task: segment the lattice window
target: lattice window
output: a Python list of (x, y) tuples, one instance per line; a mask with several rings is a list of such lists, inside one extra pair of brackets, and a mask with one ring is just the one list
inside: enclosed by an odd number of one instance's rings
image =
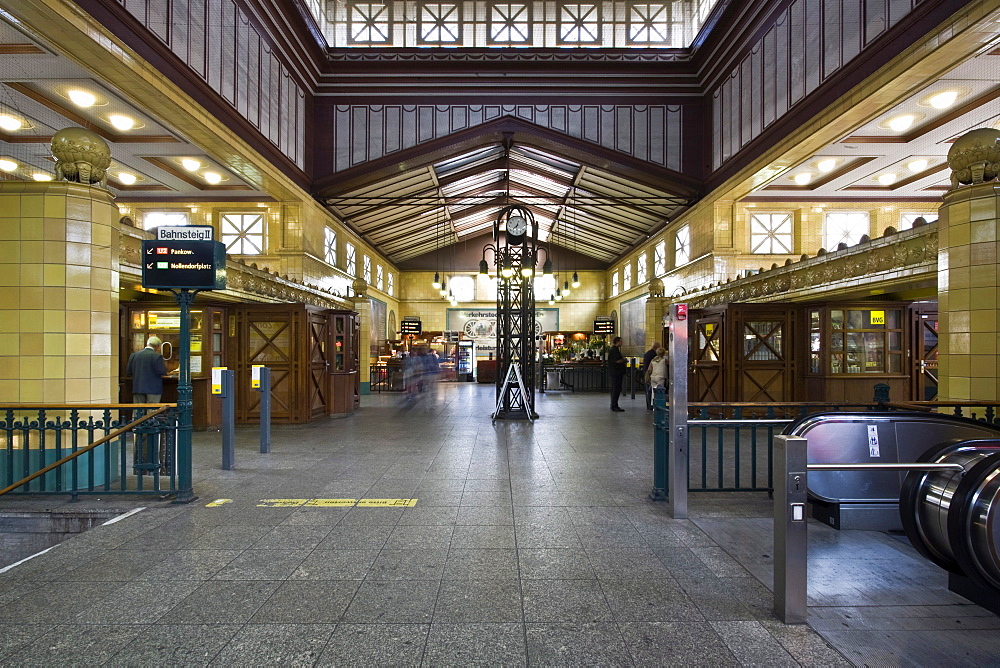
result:
[(346, 272), (351, 275), (356, 275), (357, 271), (357, 258), (355, 246), (350, 243), (346, 243), (345, 248)]
[(387, 276), (386, 293), (391, 296), (395, 295), (394, 294), (394, 274), (391, 272), (387, 272)]
[(251, 214), (222, 214), (220, 220), (221, 239), (226, 248), (227, 253), (238, 255), (258, 255), (263, 252), (264, 238), (264, 216), (261, 212)]
[(670, 7), (667, 3), (647, 4), (637, 4), (629, 6), (629, 14), (628, 37), (631, 44), (667, 44), (670, 30)]
[(189, 224), (188, 214), (185, 212), (143, 212), (143, 225), (144, 229), (151, 229), (161, 226), (183, 226)]
[(522, 3), (518, 4), (497, 2), (490, 5), (489, 10), (489, 39), (492, 44), (530, 44), (532, 23), (530, 5)]
[(362, 278), (371, 285), (373, 285), (372, 274), (372, 264), (370, 256), (366, 255), (363, 255), (363, 269)]
[(629, 290), (632, 286), (631, 279), (632, 279), (631, 264), (626, 264), (622, 270), (622, 290), (625, 291)]
[(332, 228), (326, 227), (324, 234), (324, 258), (326, 262), (332, 265), (337, 265), (337, 237), (336, 233)]
[(373, 3), (348, 3), (349, 40), (351, 44), (360, 45), (377, 45), (382, 44), (389, 45), (392, 41), (392, 3), (377, 4)]
[(453, 276), (449, 278), (449, 286), (452, 295), (458, 302), (469, 302), (475, 300), (475, 291), (476, 283), (474, 278), (471, 276), (458, 275), (460, 276)]
[(636, 262), (636, 285), (643, 285), (647, 280), (647, 257), (645, 252), (637, 257)]
[(425, 3), (419, 6), (418, 14), (419, 30), (419, 42), (425, 44), (460, 44), (462, 35), (461, 6), (455, 3)]
[(376, 285), (378, 289), (383, 291), (385, 290), (384, 273), (384, 269), (382, 265), (376, 265)]
[(619, 272), (615, 271), (612, 275), (612, 280), (611, 295), (612, 297), (617, 295), (619, 291)]
[(599, 44), (601, 40), (601, 25), (600, 6), (595, 3), (582, 4), (578, 3), (566, 3), (559, 6), (558, 33), (560, 42), (566, 44)]
[(901, 213), (900, 215), (899, 230), (911, 229), (915, 221), (919, 218), (923, 218), (925, 222), (930, 222), (936, 220), (939, 216), (935, 213)]
[(751, 321), (744, 324), (744, 359), (752, 361), (774, 361), (783, 359), (782, 338), (784, 322), (780, 321)]
[(675, 237), (675, 268), (688, 263), (691, 259), (690, 252), (690, 227), (685, 225), (677, 230)]
[(858, 244), (862, 236), (871, 233), (868, 212), (830, 212), (825, 215), (824, 234), (824, 246), (828, 251), (836, 250), (840, 243), (845, 243), (849, 246)]
[(792, 253), (792, 215), (788, 213), (753, 213), (750, 219), (750, 231), (751, 253), (766, 254), (783, 254)]
[(555, 279), (553, 275), (543, 275), (534, 277), (533, 282), (535, 297), (537, 301), (548, 300), (555, 295), (556, 285)]
[(666, 241), (661, 241), (654, 246), (654, 276), (658, 277), (663, 275), (667, 272), (666, 257)]

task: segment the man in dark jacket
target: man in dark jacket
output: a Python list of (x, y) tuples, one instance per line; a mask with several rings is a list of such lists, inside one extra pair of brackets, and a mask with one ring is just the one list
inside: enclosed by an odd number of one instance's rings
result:
[(620, 337), (615, 337), (612, 342), (612, 346), (608, 356), (608, 365), (611, 384), (611, 410), (617, 412), (622, 412), (625, 410), (619, 407), (618, 402), (622, 390), (623, 378), (626, 372), (626, 363), (620, 348), (622, 340)]
[[(661, 347), (659, 342), (654, 342), (649, 350), (644, 355), (642, 369), (641, 368), (642, 377), (645, 378), (646, 372), (648, 370), (650, 362), (657, 356), (657, 349)], [(645, 388), (646, 402), (647, 410), (653, 410), (652, 399), (652, 385), (647, 382)]]
[(165, 362), (159, 350), (162, 342), (158, 337), (152, 336), (148, 339), (145, 349), (132, 353), (128, 360), (126, 374), (132, 377), (132, 403), (159, 403), (163, 392), (163, 378), (167, 373)]

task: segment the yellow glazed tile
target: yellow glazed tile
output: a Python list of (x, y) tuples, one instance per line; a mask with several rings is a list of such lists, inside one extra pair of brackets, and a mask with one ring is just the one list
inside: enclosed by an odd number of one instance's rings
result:
[(82, 288), (87, 288), (91, 287), (91, 268), (79, 265), (65, 265), (65, 284), (67, 287)]
[(59, 356), (46, 356), (42, 358), (43, 360), (44, 378), (56, 378), (63, 379), (65, 376), (65, 357)]
[(66, 337), (67, 341), (66, 350), (68, 355), (91, 355), (90, 334), (67, 333)]
[(21, 218), (40, 218), (44, 217), (44, 196), (37, 194), (25, 194), (20, 196)]
[(66, 337), (65, 333), (47, 332), (43, 334), (43, 353), (46, 355), (66, 355)]
[(91, 383), (89, 378), (69, 378), (64, 382), (66, 397), (74, 402), (85, 403), (89, 402), (91, 397)]
[(66, 261), (66, 246), (64, 241), (47, 241), (41, 242), (43, 245), (43, 256), (42, 261), (48, 263), (64, 264)]
[(0, 334), (0, 355), (20, 355), (20, 334), (11, 332)]
[(61, 377), (59, 378), (47, 378), (42, 381), (44, 397), (45, 403), (66, 403), (65, 384), (65, 380)]
[(19, 264), (20, 285), (25, 286), (39, 286), (43, 285), (43, 269), (44, 265), (40, 264)]
[(79, 334), (84, 333), (89, 333), (91, 314), (88, 310), (74, 310), (76, 311), (66, 310), (66, 332)]
[(44, 263), (44, 253), (43, 251), (45, 242), (36, 240), (26, 240), (21, 242), (21, 263)]
[(63, 219), (57, 219), (50, 218), (46, 219), (42, 219), (42, 237), (43, 241), (65, 243), (67, 239), (66, 230), (66, 221)]
[(42, 289), (43, 293), (43, 306), (47, 309), (60, 309), (65, 310), (66, 304), (66, 289), (62, 287), (47, 287)]
[(73, 355), (65, 357), (66, 363), (65, 373), (67, 378), (89, 378), (91, 375), (91, 360), (90, 356)]
[(42, 311), (38, 310), (23, 310), (19, 312), (20, 318), (20, 322), (19, 326), (22, 333), (41, 333), (43, 329)]
[(28, 355), (41, 355), (45, 353), (44, 346), (44, 338), (36, 333), (18, 333), (19, 338), (21, 354)]
[(43, 216), (47, 218), (66, 218), (67, 214), (67, 205), (66, 196), (61, 195), (47, 195), (44, 197), (43, 210)]
[(36, 356), (22, 355), (20, 358), (20, 369), (19, 374), (22, 379), (44, 379), (43, 356)]
[(66, 265), (58, 264), (46, 264), (41, 266), (43, 267), (43, 285), (51, 287), (60, 287), (66, 285), (67, 271)]
[(66, 288), (66, 309), (69, 311), (87, 311), (91, 310), (90, 301), (90, 296), (91, 290), (84, 288)]
[(23, 403), (42, 403), (45, 401), (44, 394), (44, 386), (42, 380), (26, 379), (20, 380), (19, 395), (20, 393), (19, 401)]
[(16, 356), (0, 355), (0, 378), (9, 379), (13, 379), (20, 378), (20, 370), (21, 358)]

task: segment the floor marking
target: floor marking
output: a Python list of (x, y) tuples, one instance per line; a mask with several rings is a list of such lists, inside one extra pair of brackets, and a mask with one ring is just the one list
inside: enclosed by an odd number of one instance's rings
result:
[(304, 505), (310, 507), (352, 507), (357, 503), (357, 499), (312, 499), (307, 501)]
[(205, 507), (215, 507), (223, 505), (232, 502), (232, 499), (217, 499), (205, 505)]
[(0, 569), (0, 574), (7, 572), (17, 566), (43, 554), (59, 546), (55, 545), (22, 559), (21, 560)]
[(113, 524), (118, 522), (132, 515), (142, 511), (146, 509), (145, 507), (139, 507), (110, 519), (102, 524), (101, 526), (105, 526)]
[(358, 507), (413, 507), (417, 504), (417, 499), (360, 499), (357, 504)]
[(257, 504), (257, 507), (272, 507), (276, 508), (299, 507), (307, 503), (310, 499), (262, 499), (260, 503)]

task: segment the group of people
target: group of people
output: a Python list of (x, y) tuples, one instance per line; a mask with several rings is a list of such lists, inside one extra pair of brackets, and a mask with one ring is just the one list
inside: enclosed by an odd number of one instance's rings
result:
[(407, 395), (411, 397), (429, 390), (437, 380), (440, 373), (440, 358), (435, 350), (421, 347), (412, 350), (403, 358), (404, 386)]
[[(653, 410), (653, 387), (667, 387), (667, 358), (666, 351), (658, 342), (654, 342), (651, 347), (644, 355), (641, 371), (643, 373), (647, 410)], [(627, 371), (627, 363), (621, 351), (622, 337), (614, 337), (608, 357), (608, 363), (611, 382), (611, 411), (616, 412), (625, 411), (618, 404), (622, 389), (623, 379)]]

